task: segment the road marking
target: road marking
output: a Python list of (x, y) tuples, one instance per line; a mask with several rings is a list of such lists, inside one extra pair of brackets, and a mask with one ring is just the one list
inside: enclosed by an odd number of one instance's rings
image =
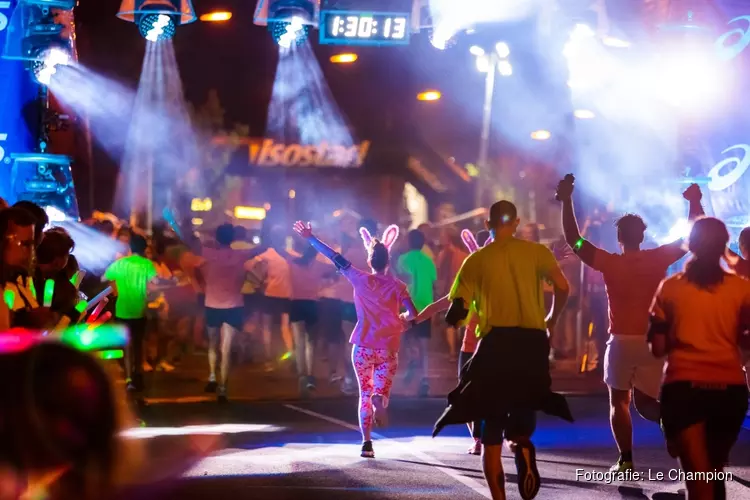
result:
[[(397, 441), (373, 432), (371, 436), (380, 441), (385, 442), (400, 449), (402, 451), (413, 456), (425, 464), (433, 466), (453, 479), (466, 486), (485, 498), (491, 499), (489, 489), (483, 484), (469, 477), (468, 478), (444, 463), (418, 450), (408, 447)], [(314, 417), (356, 432), (360, 432), (359, 427), (345, 421), (290, 404), (284, 404), (286, 408)]]

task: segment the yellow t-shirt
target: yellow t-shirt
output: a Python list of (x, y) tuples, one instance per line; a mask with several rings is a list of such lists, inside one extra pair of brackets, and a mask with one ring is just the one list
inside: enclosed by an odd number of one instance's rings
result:
[(550, 250), (542, 244), (509, 237), (494, 242), (480, 249), (466, 259), (457, 276), (450, 293), (450, 299), (463, 298), (468, 308), (472, 303), (478, 312), (480, 337), (489, 332), (492, 327), (520, 327), (544, 330), (546, 314), (542, 284), (542, 279), (548, 277), (552, 271), (559, 268), (557, 261)]

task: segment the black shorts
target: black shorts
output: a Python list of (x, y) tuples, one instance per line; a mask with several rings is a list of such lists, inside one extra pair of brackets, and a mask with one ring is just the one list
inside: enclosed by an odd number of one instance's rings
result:
[(243, 295), (244, 313), (246, 317), (250, 317), (255, 311), (259, 310), (259, 303), (262, 296), (258, 294), (254, 293), (244, 294)]
[(210, 328), (220, 328), (223, 324), (227, 324), (238, 330), (242, 330), (244, 319), (244, 311), (242, 307), (223, 309), (219, 309), (206, 307), (205, 312), (206, 326)]
[(258, 302), (258, 306), (263, 314), (276, 318), (280, 317), (284, 314), (289, 314), (291, 307), (291, 299), (264, 296), (260, 296)]
[(419, 338), (424, 338), (429, 339), (431, 336), (431, 320), (425, 320), (409, 329), (406, 333), (408, 335)]
[(694, 384), (690, 382), (674, 382), (666, 384), (662, 387), (660, 399), (661, 407), (661, 423), (665, 436), (669, 440), (674, 440), (681, 431), (700, 422), (705, 422), (709, 452), (713, 464), (725, 464), (728, 458), (726, 455), (736, 441), (747, 414), (748, 406), (748, 389), (746, 385), (728, 385), (721, 387)]
[(499, 419), (485, 420), (482, 429), (481, 440), (483, 445), (502, 445), (504, 439), (514, 440), (519, 437), (531, 437), (536, 427), (536, 412), (532, 410), (519, 410), (510, 413), (503, 418)]
[(337, 299), (325, 298), (321, 298), (318, 302), (319, 324), (319, 332), (326, 337), (329, 344), (342, 344), (346, 341), (343, 329), (343, 302)]
[(342, 320), (348, 322), (357, 324), (357, 315), (355, 306), (353, 303), (345, 302), (341, 301), (342, 307)]
[(318, 304), (316, 300), (291, 300), (290, 319), (291, 323), (304, 322), (308, 332), (318, 324)]

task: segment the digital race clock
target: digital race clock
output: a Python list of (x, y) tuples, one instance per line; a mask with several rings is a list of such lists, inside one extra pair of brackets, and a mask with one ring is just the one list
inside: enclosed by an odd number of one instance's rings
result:
[(346, 11), (322, 11), (319, 26), (321, 44), (374, 45), (408, 44), (410, 36), (410, 19), (408, 14), (399, 13)]

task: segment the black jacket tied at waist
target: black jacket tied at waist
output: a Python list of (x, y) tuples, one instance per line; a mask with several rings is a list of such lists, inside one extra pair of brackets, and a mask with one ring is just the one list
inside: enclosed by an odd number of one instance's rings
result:
[(574, 420), (564, 396), (551, 391), (549, 359), (550, 346), (546, 332), (542, 330), (513, 327), (495, 327), (481, 340), (473, 357), (462, 369), (459, 384), (448, 396), (448, 406), (434, 426), (433, 438), (447, 425), (462, 424), (479, 420), (490, 420), (504, 417), (512, 410), (540, 410), (571, 422)]

